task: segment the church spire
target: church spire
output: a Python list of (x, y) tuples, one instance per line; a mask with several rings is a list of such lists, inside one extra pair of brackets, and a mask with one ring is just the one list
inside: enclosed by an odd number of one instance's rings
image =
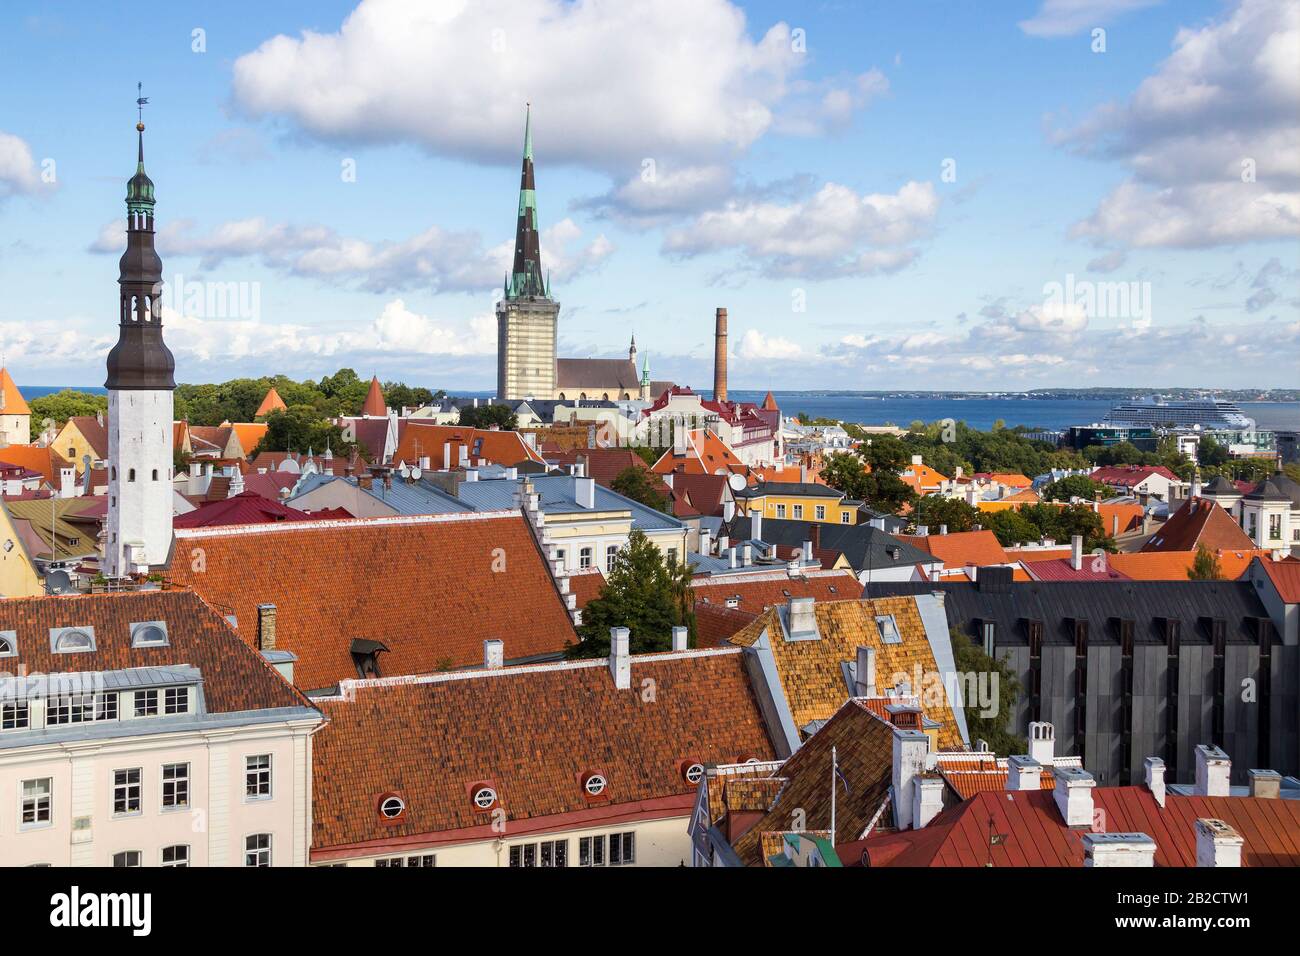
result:
[(544, 280), (540, 263), (540, 254), (531, 133), (531, 112), (529, 104), (526, 111), (525, 133), (513, 268), (507, 292), (508, 298), (534, 297), (544, 298), (549, 296), (549, 284)]

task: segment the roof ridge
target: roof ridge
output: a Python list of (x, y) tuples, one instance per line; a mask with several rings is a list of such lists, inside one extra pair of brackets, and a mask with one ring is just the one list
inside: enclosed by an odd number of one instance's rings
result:
[(502, 509), (493, 511), (473, 512), (457, 512), (429, 515), (404, 515), (343, 519), (327, 519), (297, 522), (279, 522), (259, 525), (225, 526), (202, 528), (176, 528), (176, 537), (188, 539), (217, 536), (280, 533), (290, 533), (297, 531), (367, 527), (375, 527), (432, 524), (520, 517), (520, 512), (513, 509)]

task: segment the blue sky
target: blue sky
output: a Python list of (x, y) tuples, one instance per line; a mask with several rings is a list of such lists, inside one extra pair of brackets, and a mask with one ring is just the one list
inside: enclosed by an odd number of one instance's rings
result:
[(524, 101), (532, 100), (544, 263), (561, 309), (562, 355), (617, 355), (634, 332), (657, 377), (708, 385), (713, 309), (728, 307), (734, 387), (1011, 389), (1097, 385), (1295, 386), (1300, 360), (1300, 70), (1300, 12), (1279, 0), (1026, 0), (1019, 2), (728, 3), (723, 0), (425, 3), (369, 0), (348, 3), (135, 4), (131, 18), (100, 3), (29, 4), (6, 13), (0, 47), (0, 274), (8, 293), (0, 331), (4, 360), (20, 384), (98, 384), (112, 340), (125, 179), (133, 172), (136, 81), (145, 83), (147, 167), (158, 188), (159, 248), (170, 288), (164, 328), (185, 382), (274, 372), (316, 378), (342, 365), (439, 388), (491, 388), (494, 378), (493, 302), (513, 234)]

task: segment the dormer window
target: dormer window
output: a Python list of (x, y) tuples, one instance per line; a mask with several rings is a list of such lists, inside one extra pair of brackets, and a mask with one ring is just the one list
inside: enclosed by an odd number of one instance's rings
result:
[(379, 811), (382, 817), (388, 820), (395, 820), (401, 817), (404, 813), (406, 809), (406, 805), (402, 798), (396, 795), (388, 795), (381, 800), (379, 806)]
[(8, 657), (17, 656), (17, 640), (16, 631), (0, 631), (0, 657)]
[(492, 808), (498, 802), (498, 795), (494, 788), (487, 786), (481, 786), (474, 791), (472, 798), (474, 804), (477, 809), (486, 811)]
[(701, 763), (693, 762), (684, 767), (683, 776), (685, 781), (693, 785), (697, 784), (703, 777), (705, 773), (705, 769)]
[(132, 623), (130, 627), (132, 647), (161, 646), (167, 646), (169, 642), (165, 622), (159, 621)]
[(594, 797), (599, 796), (605, 791), (607, 784), (606, 778), (602, 775), (597, 773), (587, 775), (583, 783), (583, 789), (588, 796)]
[(902, 640), (895, 617), (891, 615), (878, 615), (875, 619), (880, 639), (883, 644), (900, 644)]
[(51, 651), (55, 653), (70, 653), (91, 652), (96, 650), (93, 627), (50, 628)]

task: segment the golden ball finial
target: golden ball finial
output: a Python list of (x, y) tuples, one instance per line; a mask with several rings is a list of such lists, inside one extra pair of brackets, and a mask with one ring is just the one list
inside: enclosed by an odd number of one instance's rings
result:
[(145, 125), (141, 122), (137, 122), (136, 127), (137, 131), (142, 132), (145, 130)]

